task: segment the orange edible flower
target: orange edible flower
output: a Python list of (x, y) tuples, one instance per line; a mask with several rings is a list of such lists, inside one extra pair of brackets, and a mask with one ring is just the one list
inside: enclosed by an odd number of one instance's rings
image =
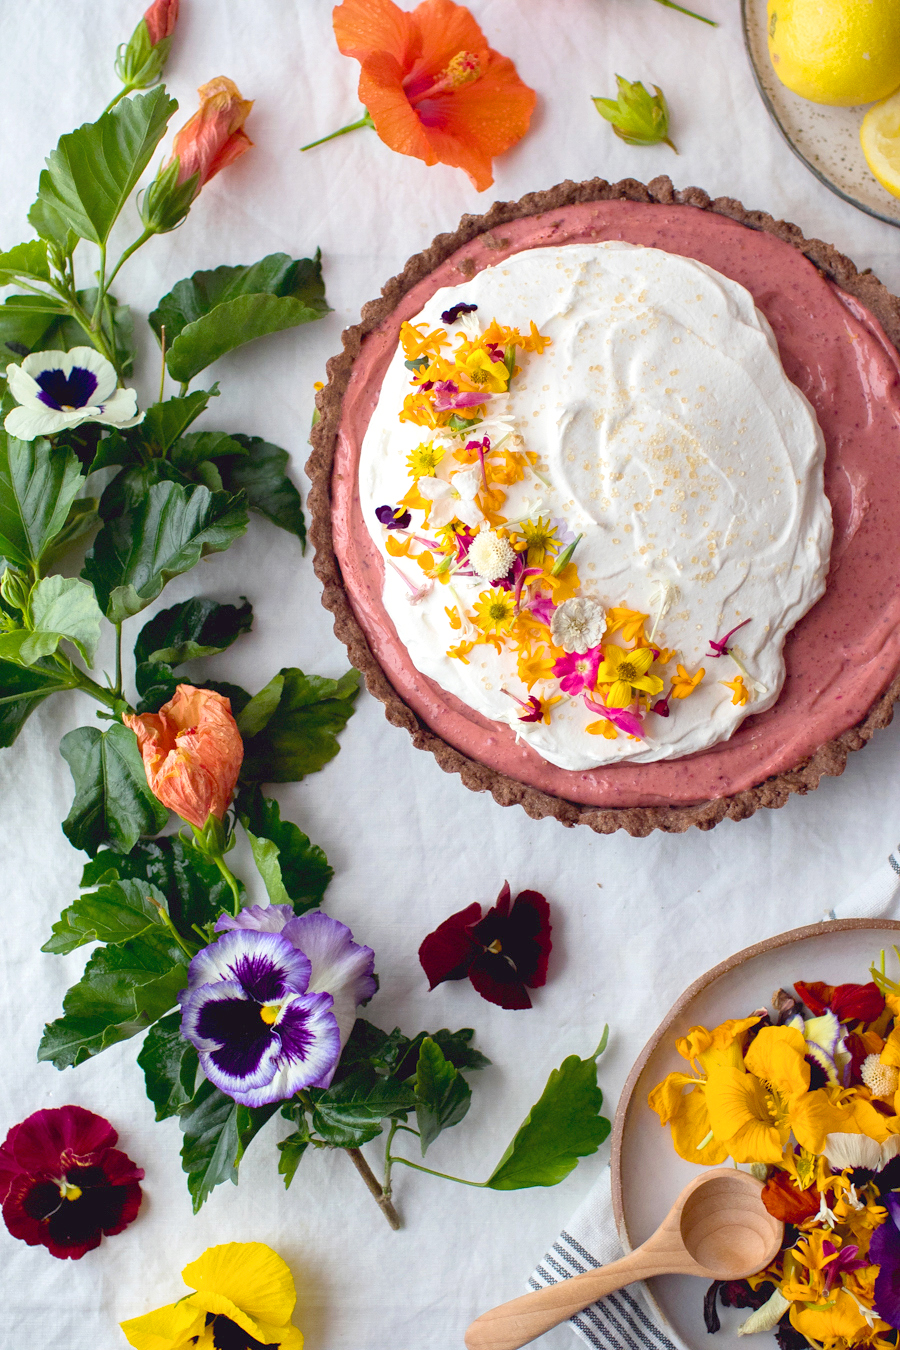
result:
[(724, 686), (732, 690), (732, 704), (738, 706), (744, 706), (750, 701), (751, 693), (744, 684), (742, 676), (738, 675), (733, 681), (720, 681)]
[(150, 789), (160, 802), (197, 829), (202, 829), (211, 814), (221, 820), (231, 800), (243, 758), (243, 743), (231, 711), (229, 700), (218, 693), (184, 684), (178, 686), (174, 697), (155, 714), (125, 715), (123, 720), (136, 734)]
[(469, 10), (448, 0), (424, 0), (411, 13), (402, 10), (390, 0), (345, 0), (333, 10), (333, 24), (339, 50), (361, 62), (359, 96), (381, 140), (392, 149), (433, 165), (439, 162), (464, 169), (479, 192), (493, 183), (492, 159), (514, 145), (527, 131), (537, 96), (517, 76), (513, 62), (491, 49)]
[(669, 697), (677, 699), (684, 699), (690, 696), (705, 676), (705, 668), (700, 667), (692, 677), (683, 665), (677, 664), (677, 674), (673, 678)]
[(223, 75), (199, 87), (200, 108), (176, 135), (169, 163), (177, 156), (179, 163), (177, 181), (179, 185), (199, 173), (198, 191), (217, 173), (245, 153), (253, 144), (242, 128), (254, 102), (244, 100), (233, 81)]

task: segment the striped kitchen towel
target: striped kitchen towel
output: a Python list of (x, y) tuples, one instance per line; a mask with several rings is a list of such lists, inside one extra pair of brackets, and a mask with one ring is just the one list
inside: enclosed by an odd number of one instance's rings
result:
[[(533, 1291), (616, 1260), (623, 1255), (613, 1216), (610, 1175), (608, 1166), (570, 1221), (529, 1278), (528, 1285)], [(571, 1327), (587, 1344), (600, 1350), (687, 1350), (672, 1328), (662, 1328), (646, 1297), (645, 1285), (638, 1283), (602, 1298), (569, 1320)], [(824, 919), (900, 917), (900, 846), (858, 888), (824, 915)]]

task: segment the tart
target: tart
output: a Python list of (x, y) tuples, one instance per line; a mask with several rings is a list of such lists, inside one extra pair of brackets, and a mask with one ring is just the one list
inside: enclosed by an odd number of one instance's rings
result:
[[(320, 417), (308, 466), (316, 572), (324, 583), (323, 603), (334, 613), (336, 631), (390, 719), (474, 790), (489, 790), (500, 805), (518, 803), (533, 817), (587, 824), (602, 834), (622, 828), (637, 836), (739, 819), (816, 787), (822, 774), (840, 774), (850, 752), (890, 720), (893, 701), (900, 692), (900, 555), (893, 545), (900, 525), (900, 367), (894, 345), (900, 340), (900, 304), (870, 275), (820, 241), (806, 240), (794, 226), (748, 211), (730, 198), (713, 201), (698, 188), (677, 193), (664, 177), (646, 186), (634, 182), (565, 184), (515, 203), (498, 203), (483, 217), (465, 217), (454, 234), (441, 236), (363, 309), (362, 322), (344, 334), (344, 353), (329, 362), (329, 382), (318, 398)], [(463, 628), (473, 615), (466, 585), (473, 596), (514, 545), (525, 548), (509, 525), (509, 512), (522, 514), (514, 495), (477, 542), (479, 578), (461, 555), (460, 594), (450, 587), (414, 624), (386, 580), (386, 541), (404, 506), (393, 492), (390, 513), (374, 506), (391, 470), (372, 481), (372, 445), (406, 364), (414, 382), (432, 373), (420, 359), (404, 362), (410, 331), (426, 338), (434, 329), (418, 321), (488, 280), (554, 266), (570, 274), (601, 254), (604, 271), (664, 261), (680, 287), (719, 285), (725, 304), (741, 312), (738, 328), (718, 327), (720, 306), (704, 299), (706, 317), (679, 330), (708, 343), (709, 379), (715, 396), (721, 355), (728, 357), (736, 340), (777, 347), (784, 375), (753, 373), (745, 417), (753, 446), (766, 444), (753, 416), (781, 418), (782, 458), (763, 479), (772, 495), (761, 517), (711, 569), (684, 555), (673, 573), (677, 536), (695, 533), (709, 523), (699, 505), (694, 515), (675, 512), (670, 541), (656, 528), (647, 535), (662, 599), (650, 643), (662, 663), (637, 680), (632, 708), (643, 716), (609, 733), (610, 685), (597, 685), (600, 719), (586, 726), (584, 713), (567, 709), (558, 724), (577, 733), (561, 750), (558, 743), (523, 736), (517, 716), (498, 713), (490, 650), (477, 689), (461, 660), (452, 665), (434, 645), (444, 642), (436, 614)], [(654, 575), (639, 559), (614, 594), (601, 563), (598, 582), (588, 571), (601, 556), (590, 539), (583, 545), (580, 597), (567, 605), (623, 607), (621, 612), (652, 608), (637, 582), (648, 586)], [(667, 682), (670, 640), (691, 669), (690, 633), (700, 631), (709, 644), (704, 687), (688, 701), (652, 712), (654, 694)], [(542, 341), (504, 348), (517, 388), (541, 388)], [(728, 581), (728, 565), (750, 568), (765, 554), (758, 528), (783, 549), (758, 574), (774, 580), (743, 593)], [(638, 559), (614, 518), (607, 519), (588, 504), (590, 481), (567, 504), (598, 522), (608, 550), (613, 541)], [(540, 437), (516, 492), (528, 486), (530, 471), (552, 491)], [(710, 631), (714, 614), (730, 629), (753, 620), (743, 647)], [(759, 467), (743, 448), (716, 471)], [(465, 321), (461, 332), (439, 330), (436, 351), (453, 337), (467, 351)], [(450, 482), (478, 476), (476, 467), (459, 466)], [(602, 648), (600, 678), (619, 649)], [(435, 650), (423, 660), (420, 637), (427, 632)], [(587, 368), (574, 365), (571, 381), (581, 388)], [(485, 427), (492, 417), (485, 405), (474, 411)], [(790, 499), (798, 509), (777, 514), (776, 504)], [(524, 703), (519, 685), (501, 691)], [(414, 491), (408, 502), (434, 506)], [(673, 505), (687, 483), (673, 484)], [(460, 406), (453, 418), (465, 418), (471, 410)]]

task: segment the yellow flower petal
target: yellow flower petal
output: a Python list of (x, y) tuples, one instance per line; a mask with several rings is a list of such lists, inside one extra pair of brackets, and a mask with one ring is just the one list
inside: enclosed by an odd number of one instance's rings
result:
[(296, 1302), (296, 1291), (290, 1269), (281, 1257), (264, 1243), (229, 1243), (210, 1248), (197, 1260), (185, 1267), (182, 1273), (185, 1283), (205, 1295), (223, 1295), (251, 1316), (279, 1325), (288, 1324)]
[(764, 1084), (753, 1075), (732, 1067), (714, 1067), (707, 1082), (705, 1095), (711, 1126), (716, 1139), (728, 1145), (728, 1152), (735, 1162), (756, 1162), (779, 1163), (782, 1157), (782, 1150), (790, 1132), (790, 1124), (776, 1122), (770, 1109)]
[(206, 1318), (203, 1312), (182, 1301), (155, 1310), (144, 1315), (122, 1322), (120, 1326), (129, 1344), (137, 1350), (177, 1350), (188, 1345), (190, 1338), (202, 1332)]
[(750, 1046), (745, 1057), (745, 1063), (748, 1070), (774, 1087), (785, 1097), (790, 1098), (808, 1091), (810, 1084), (810, 1066), (805, 1062), (806, 1046), (804, 1036), (798, 1029), (784, 1026), (769, 1026), (761, 1029)]
[[(812, 1308), (792, 1303), (790, 1318), (792, 1325), (802, 1334), (819, 1342), (830, 1342), (837, 1339), (852, 1343), (858, 1339), (868, 1339), (869, 1327), (855, 1300), (843, 1290), (839, 1290), (834, 1300), (823, 1307)], [(887, 1329), (887, 1324), (881, 1324), (882, 1328)]]

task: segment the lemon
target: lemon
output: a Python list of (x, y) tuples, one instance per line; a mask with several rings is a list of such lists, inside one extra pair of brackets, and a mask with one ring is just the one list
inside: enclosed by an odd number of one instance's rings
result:
[(883, 99), (900, 87), (900, 0), (768, 0), (768, 47), (775, 74), (788, 89), (814, 102), (848, 107)]
[(860, 131), (861, 146), (870, 169), (878, 181), (895, 196), (900, 196), (900, 90), (893, 95), (872, 107), (863, 119)]

